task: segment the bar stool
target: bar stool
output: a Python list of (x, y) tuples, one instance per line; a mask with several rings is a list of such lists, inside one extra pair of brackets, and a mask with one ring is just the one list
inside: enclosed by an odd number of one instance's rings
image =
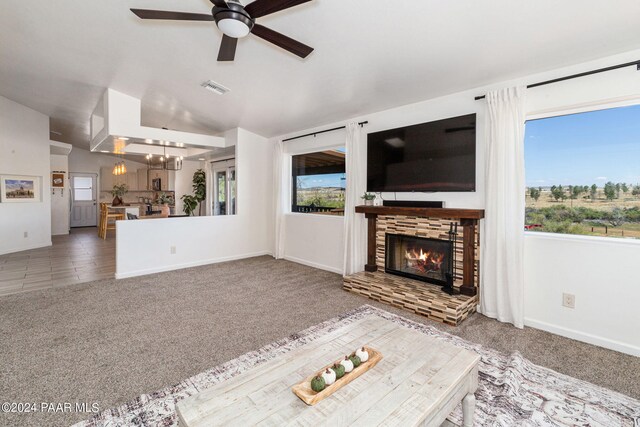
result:
[[(125, 216), (124, 213), (119, 213), (109, 212), (109, 209), (107, 203), (100, 203), (100, 212), (101, 212), (99, 224), (98, 233), (99, 237), (106, 239), (108, 230), (116, 230), (115, 223), (118, 220), (124, 220)], [(110, 222), (111, 219), (114, 222)]]

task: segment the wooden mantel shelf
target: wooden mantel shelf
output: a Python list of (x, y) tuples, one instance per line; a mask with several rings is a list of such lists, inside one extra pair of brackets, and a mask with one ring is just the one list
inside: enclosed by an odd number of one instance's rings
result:
[(400, 215), (439, 218), (464, 219), (472, 219), (479, 220), (484, 218), (484, 210), (476, 209), (458, 209), (436, 208), (403, 207), (371, 206), (360, 205), (355, 207), (356, 213), (362, 213), (370, 215)]

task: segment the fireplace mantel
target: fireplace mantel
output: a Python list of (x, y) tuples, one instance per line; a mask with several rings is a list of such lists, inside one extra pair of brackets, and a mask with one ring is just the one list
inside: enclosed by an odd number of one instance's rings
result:
[(377, 221), (378, 216), (404, 216), (458, 220), (463, 229), (463, 251), (464, 255), (463, 272), (463, 283), (459, 290), (463, 295), (472, 296), (477, 295), (477, 288), (474, 283), (475, 249), (475, 237), (479, 221), (484, 218), (484, 210), (474, 209), (458, 209), (376, 206), (366, 206), (362, 205), (355, 208), (356, 213), (364, 213), (368, 221), (367, 263), (364, 271), (375, 272), (378, 268), (376, 264), (376, 243)]
[(360, 205), (355, 207), (356, 213), (363, 213), (368, 215), (400, 215), (426, 217), (436, 218), (463, 219), (479, 220), (484, 218), (484, 210), (476, 209), (459, 209), (437, 208), (403, 207), (371, 206)]

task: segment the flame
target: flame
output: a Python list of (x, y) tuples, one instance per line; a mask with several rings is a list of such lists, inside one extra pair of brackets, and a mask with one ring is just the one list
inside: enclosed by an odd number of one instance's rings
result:
[(415, 249), (405, 251), (405, 257), (409, 265), (424, 273), (429, 272), (440, 271), (445, 257), (444, 253), (433, 251), (424, 251), (421, 247), (418, 253)]

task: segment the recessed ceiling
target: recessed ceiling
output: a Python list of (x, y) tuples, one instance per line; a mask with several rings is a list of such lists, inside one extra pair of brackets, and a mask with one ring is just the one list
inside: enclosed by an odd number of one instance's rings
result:
[[(507, 0), (408, 0), (392, 3), (380, 0), (316, 0), (260, 19), (262, 24), (316, 48), (304, 61), (252, 35), (240, 40), (234, 63), (220, 63), (215, 60), (222, 35), (213, 22), (152, 22), (139, 20), (128, 8), (140, 8), (207, 13), (213, 5), (207, 0), (161, 0), (57, 1), (25, 0), (3, 2), (0, 18), (0, 94), (50, 116), (53, 139), (88, 148), (89, 116), (107, 86), (142, 100), (142, 125), (213, 134), (238, 126), (268, 137), (516, 77), (640, 48), (637, 24), (640, 20), (640, 3), (636, 0), (616, 0), (615, 5), (601, 0), (539, 0), (530, 2)], [(199, 86), (209, 78), (229, 88), (230, 92), (220, 97)]]

